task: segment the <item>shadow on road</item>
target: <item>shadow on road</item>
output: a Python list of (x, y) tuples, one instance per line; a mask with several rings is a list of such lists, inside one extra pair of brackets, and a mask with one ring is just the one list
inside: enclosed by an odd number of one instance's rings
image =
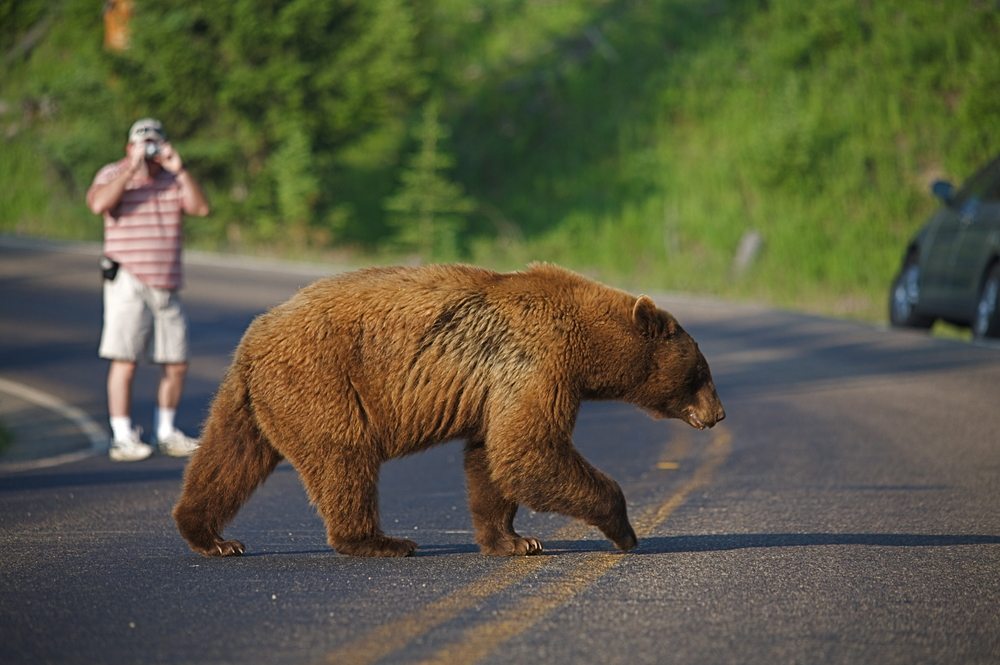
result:
[(66, 473), (29, 473), (0, 477), (0, 492), (59, 489), (73, 487), (104, 486), (125, 483), (142, 483), (169, 480), (180, 482), (183, 472), (183, 465), (170, 468), (156, 468), (138, 469), (134, 467), (87, 471), (74, 470)]
[[(155, 456), (148, 461), (129, 464), (119, 464), (106, 461), (104, 457), (64, 467), (59, 471), (48, 470), (21, 472), (8, 475), (0, 475), (0, 492), (49, 490), (76, 487), (94, 487), (133, 483), (142, 483), (162, 481), (173, 481), (179, 489), (187, 459), (161, 457)], [(295, 471), (288, 463), (282, 463), (275, 469), (274, 474), (281, 474)], [(80, 468), (84, 465), (94, 467), (99, 465), (101, 468)]]
[(897, 380), (902, 377), (951, 371), (962, 368), (977, 370), (987, 367), (1000, 367), (1000, 353), (997, 349), (932, 338), (923, 334), (878, 330), (859, 324), (780, 312), (766, 312), (743, 320), (727, 319), (719, 325), (702, 323), (693, 327), (692, 333), (704, 348), (722, 397), (750, 397), (801, 391), (863, 380)]
[(1000, 536), (887, 533), (780, 533), (776, 534), (735, 534), (688, 536), (652, 537), (642, 541), (635, 553), (648, 554), (707, 552), (763, 548), (826, 546), (835, 545), (889, 547), (945, 547), (967, 545), (985, 545), (1000, 544)]
[[(946, 547), (976, 545), (1000, 545), (1000, 536), (891, 533), (778, 533), (774, 534), (732, 534), (689, 536), (652, 537), (641, 540), (638, 548), (623, 556), (640, 555), (730, 551), (735, 550), (769, 548), (833, 546), (904, 547)], [(542, 556), (555, 556), (601, 552), (619, 553), (611, 543), (597, 540), (561, 541), (545, 541)], [(418, 557), (430, 557), (454, 555), (479, 555), (479, 549), (474, 543), (444, 545), (422, 544), (414, 555)], [(330, 549), (312, 550), (248, 552), (245, 556), (265, 557), (334, 554)]]

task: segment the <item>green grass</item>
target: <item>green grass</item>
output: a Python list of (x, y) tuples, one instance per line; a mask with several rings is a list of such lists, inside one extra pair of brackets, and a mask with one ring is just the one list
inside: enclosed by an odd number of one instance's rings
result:
[[(996, 80), (997, 12), (953, 3), (875, 3), (863, 10), (854, 1), (817, 4), (770, 2), (770, 9), (725, 17), (694, 49), (680, 48), (674, 63), (652, 73), (642, 92), (650, 105), (627, 125), (595, 132), (609, 134), (592, 188), (606, 191), (607, 210), (553, 208), (544, 214), (560, 221), (527, 241), (513, 243), (502, 252), (512, 263), (533, 255), (552, 257), (622, 279), (666, 288), (759, 299), (809, 310), (876, 320), (884, 319), (887, 287), (906, 241), (936, 204), (926, 191), (934, 176), (964, 177), (999, 148), (1000, 115), (995, 108), (977, 116), (975, 111), (991, 93), (969, 81)], [(758, 230), (765, 242), (758, 262), (740, 278), (734, 276), (730, 266), (741, 236), (748, 230)], [(585, 85), (573, 108), (601, 108), (603, 96), (621, 100), (628, 92)], [(672, 13), (643, 17), (651, 32), (669, 35)], [(497, 253), (488, 242), (475, 255), (483, 260)], [(526, 188), (518, 185), (508, 195), (516, 197)], [(545, 178), (535, 171), (524, 179)], [(696, 17), (689, 29), (705, 23)]]
[[(1000, 14), (989, 3), (913, 1), (801, 3), (795, 0), (712, 2), (685, 0), (543, 2), (539, 0), (502, 0), (479, 7), (458, 0), (439, 0), (418, 6), (412, 63), (418, 95), (357, 141), (339, 146), (314, 144), (295, 131), (271, 153), (239, 151), (254, 138), (245, 123), (229, 137), (221, 120), (233, 109), (220, 106), (182, 140), (217, 209), (214, 217), (189, 224), (189, 241), (196, 247), (299, 256), (351, 253), (354, 263), (412, 258), (392, 253), (400, 244), (384, 203), (400, 187), (425, 99), (440, 96), (455, 163), (451, 176), (478, 205), (447, 252), (476, 263), (511, 269), (533, 260), (555, 261), (627, 287), (717, 295), (875, 321), (884, 320), (888, 285), (907, 240), (936, 206), (927, 189), (936, 176), (962, 180), (1000, 149)], [(100, 238), (100, 222), (83, 208), (83, 193), (98, 165), (115, 158), (141, 90), (123, 94), (114, 64), (98, 47), (99, 19), (91, 3), (67, 0), (52, 5), (59, 18), (28, 58), (15, 60), (0, 85), (1, 115), (0, 188), (9, 193), (0, 211), (0, 231), (76, 239)], [(243, 204), (232, 154), (260, 154), (261, 164), (239, 164), (240, 169), (271, 168), (281, 174)], [(741, 275), (731, 269), (740, 238), (752, 230), (764, 241), (758, 259)], [(191, 100), (190, 108), (216, 108), (214, 99)], [(190, 13), (197, 3), (174, 1)]]

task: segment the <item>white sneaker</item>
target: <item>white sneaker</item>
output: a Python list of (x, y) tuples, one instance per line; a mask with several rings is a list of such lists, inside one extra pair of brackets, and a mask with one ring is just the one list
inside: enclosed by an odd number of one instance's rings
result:
[(161, 453), (171, 456), (178, 457), (186, 457), (191, 455), (199, 446), (199, 440), (188, 436), (178, 429), (174, 429), (171, 435), (158, 439), (158, 446)]
[(149, 457), (153, 452), (153, 447), (145, 443), (141, 439), (141, 430), (137, 428), (132, 430), (128, 439), (120, 440), (113, 440), (109, 452), (110, 459), (117, 462), (141, 461)]

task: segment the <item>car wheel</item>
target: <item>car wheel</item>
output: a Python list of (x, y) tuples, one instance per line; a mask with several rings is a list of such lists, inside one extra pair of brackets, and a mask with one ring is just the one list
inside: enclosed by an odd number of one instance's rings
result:
[(976, 310), (973, 320), (972, 330), (974, 338), (993, 338), (1000, 337), (1000, 265), (994, 265), (990, 271), (981, 288)]
[(910, 257), (904, 264), (899, 273), (893, 281), (890, 291), (889, 306), (889, 314), (890, 322), (893, 327), (929, 329), (933, 324), (935, 319), (915, 313), (919, 302), (919, 282), (920, 268), (914, 257)]

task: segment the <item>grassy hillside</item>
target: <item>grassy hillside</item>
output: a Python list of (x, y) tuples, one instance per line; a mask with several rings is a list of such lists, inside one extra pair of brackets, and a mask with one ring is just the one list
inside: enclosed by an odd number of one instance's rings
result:
[[(424, 249), (424, 260), (458, 258), (506, 268), (541, 259), (561, 262), (619, 284), (757, 299), (811, 311), (883, 319), (885, 293), (905, 241), (935, 206), (926, 189), (935, 177), (963, 178), (1000, 149), (1000, 17), (996, 4), (977, 1), (711, 1), (697, 0), (544, 2), (539, 0), (399, 2), (384, 0), (364, 18), (343, 2), (343, 14), (313, 16), (315, 2), (292, 2), (274, 15), (275, 30), (244, 23), (263, 2), (245, 1), (220, 17), (191, 2), (158, 3), (161, 32), (146, 32), (135, 49), (167, 49), (161, 40), (192, 35), (196, 60), (168, 59), (197, 80), (181, 103), (162, 91), (180, 88), (148, 58), (112, 56), (100, 49), (101, 19), (92, 2), (8, 3), (0, 13), (6, 74), (1, 82), (0, 230), (64, 237), (99, 238), (99, 224), (82, 206), (82, 195), (96, 167), (120, 154), (123, 131), (134, 116), (152, 112), (182, 131), (177, 140), (202, 175), (217, 212), (209, 223), (190, 227), (193, 244), (244, 251), (298, 252), (352, 251), (363, 260), (392, 260)], [(331, 54), (381, 43), (373, 34), (393, 34), (411, 40), (351, 89)], [(745, 272), (733, 271), (733, 259), (743, 235), (758, 232), (763, 249)], [(408, 245), (406, 226), (418, 219), (438, 225), (448, 241)], [(296, 40), (295, 60), (267, 70), (272, 90), (255, 91), (256, 71), (285, 52), (288, 39)], [(367, 91), (355, 111), (329, 124), (358, 86), (385, 80), (387, 85)], [(443, 182), (441, 187), (401, 192), (415, 182)], [(449, 212), (458, 200), (464, 205), (461, 222)], [(340, 95), (322, 96), (335, 83)], [(304, 35), (307, 25), (327, 26)]]
[[(810, 309), (881, 318), (885, 290), (906, 239), (934, 205), (926, 190), (934, 176), (964, 177), (1000, 148), (1000, 39), (996, 11), (978, 3), (861, 3), (840, 0), (817, 4), (778, 0), (767, 3), (672, 3), (670, 10), (634, 7), (599, 24), (603, 40), (594, 45), (595, 55), (573, 68), (563, 52), (519, 76), (530, 91), (512, 117), (476, 112), (469, 138), (491, 126), (519, 125), (517, 136), (497, 137), (489, 149), (469, 158), (479, 183), (488, 182), (489, 173), (501, 174), (493, 202), (531, 231), (527, 242), (514, 242), (505, 254), (520, 259), (539, 254), (670, 288), (760, 298)], [(758, 262), (739, 279), (731, 273), (732, 260), (741, 237), (748, 229), (760, 232), (764, 243)], [(533, 137), (523, 149), (515, 139), (526, 134)], [(497, 253), (492, 243), (481, 250), (481, 257)], [(495, 98), (478, 107), (497, 108)]]

